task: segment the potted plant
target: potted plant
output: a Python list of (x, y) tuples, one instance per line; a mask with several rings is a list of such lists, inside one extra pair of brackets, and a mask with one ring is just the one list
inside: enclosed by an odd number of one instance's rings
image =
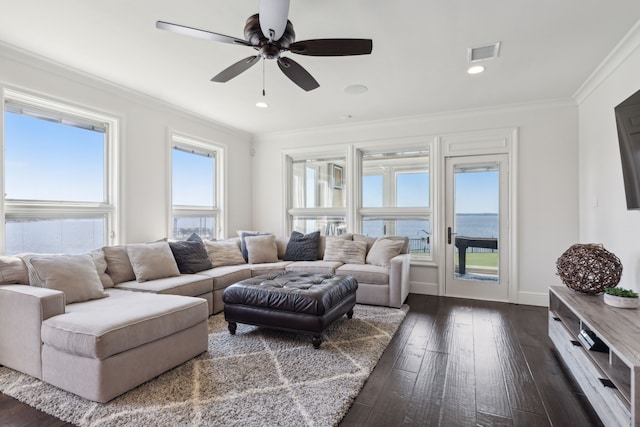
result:
[(637, 308), (639, 300), (637, 293), (631, 290), (615, 287), (610, 287), (604, 289), (604, 299), (605, 303), (614, 307), (623, 308)]

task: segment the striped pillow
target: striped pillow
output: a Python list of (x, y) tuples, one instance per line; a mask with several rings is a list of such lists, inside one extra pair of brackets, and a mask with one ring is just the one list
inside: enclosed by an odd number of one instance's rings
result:
[(324, 261), (336, 261), (348, 264), (365, 264), (365, 260), (367, 244), (362, 241), (354, 241), (327, 237), (324, 255)]
[(246, 263), (236, 242), (232, 240), (214, 241), (204, 240), (205, 246), (213, 267), (227, 266), (234, 265), (244, 264)]

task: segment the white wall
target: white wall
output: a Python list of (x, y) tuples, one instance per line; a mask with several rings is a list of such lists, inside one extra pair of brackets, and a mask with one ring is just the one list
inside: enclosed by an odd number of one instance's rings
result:
[(167, 236), (170, 176), (167, 171), (168, 141), (168, 130), (223, 145), (226, 149), (229, 190), (228, 203), (228, 231), (251, 227), (250, 175), (246, 173), (250, 168), (250, 134), (223, 126), (126, 89), (0, 44), (0, 86), (21, 90), (105, 113), (121, 119), (121, 177), (122, 231), (119, 243), (151, 241)]
[[(547, 286), (557, 283), (555, 262), (564, 250), (578, 240), (578, 139), (577, 106), (568, 100), (537, 105), (516, 106), (459, 113), (399, 119), (337, 127), (306, 130), (257, 136), (254, 140), (255, 155), (253, 159), (253, 222), (255, 228), (283, 233), (284, 202), (282, 196), (284, 169), (282, 162), (282, 150), (300, 147), (386, 140), (391, 147), (401, 138), (423, 136), (429, 138), (438, 135), (486, 129), (518, 127), (519, 131), (518, 209), (519, 256), (516, 262), (518, 269), (517, 302), (529, 304), (547, 305)], [(413, 266), (411, 272), (412, 291), (434, 293), (438, 290), (438, 276), (436, 267)]]
[(584, 243), (599, 243), (619, 257), (624, 267), (620, 287), (640, 290), (640, 211), (627, 211), (626, 205), (619, 147), (613, 107), (640, 89), (640, 22), (617, 47), (577, 94), (579, 106), (579, 139), (580, 213), (580, 241)]

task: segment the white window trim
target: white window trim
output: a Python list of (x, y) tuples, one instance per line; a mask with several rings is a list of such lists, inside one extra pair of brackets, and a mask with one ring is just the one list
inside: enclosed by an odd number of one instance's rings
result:
[[(3, 225), (8, 215), (27, 215), (31, 217), (56, 218), (85, 217), (89, 215), (106, 215), (105, 245), (117, 244), (121, 237), (121, 213), (119, 197), (119, 163), (120, 119), (94, 110), (89, 107), (73, 105), (67, 102), (58, 101), (41, 95), (36, 95), (20, 90), (4, 87), (1, 96), (2, 113), (0, 117), (1, 140), (0, 163), (4, 166), (5, 162), (4, 119), (7, 101), (28, 105), (40, 110), (48, 110), (62, 115), (66, 115), (100, 123), (105, 123), (108, 128), (105, 140), (105, 168), (104, 193), (106, 200), (102, 203), (89, 202), (85, 203), (79, 202), (31, 201), (24, 200), (16, 201), (8, 201), (3, 197), (0, 207), (0, 215)], [(4, 224), (0, 229), (0, 253), (5, 253), (5, 229)], [(4, 174), (0, 175), (0, 186), (4, 196), (5, 188)]]
[[(168, 130), (167, 135), (167, 186), (168, 192), (167, 197), (168, 203), (167, 226), (167, 236), (173, 236), (173, 223), (172, 219), (175, 214), (201, 216), (205, 213), (213, 213), (216, 217), (216, 238), (221, 238), (226, 236), (227, 228), (227, 221), (226, 208), (227, 204), (226, 179), (226, 147), (197, 137), (189, 136), (184, 133)], [(214, 205), (213, 209), (206, 207), (193, 206), (193, 207), (174, 208), (173, 201), (173, 186), (172, 177), (173, 173), (172, 162), (172, 151), (175, 145), (185, 148), (191, 148), (208, 152), (214, 153), (216, 158), (215, 171)]]

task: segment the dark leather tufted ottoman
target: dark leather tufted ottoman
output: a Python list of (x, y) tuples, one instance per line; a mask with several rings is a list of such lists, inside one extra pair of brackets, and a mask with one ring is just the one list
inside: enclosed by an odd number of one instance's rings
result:
[(238, 323), (242, 323), (296, 332), (311, 333), (313, 346), (318, 349), (322, 341), (322, 333), (336, 320), (344, 314), (351, 318), (356, 300), (357, 280), (350, 276), (337, 276), (329, 274), (294, 273), (270, 273), (243, 280), (226, 288), (223, 294), (225, 320), (227, 320), (230, 333), (235, 334)]

